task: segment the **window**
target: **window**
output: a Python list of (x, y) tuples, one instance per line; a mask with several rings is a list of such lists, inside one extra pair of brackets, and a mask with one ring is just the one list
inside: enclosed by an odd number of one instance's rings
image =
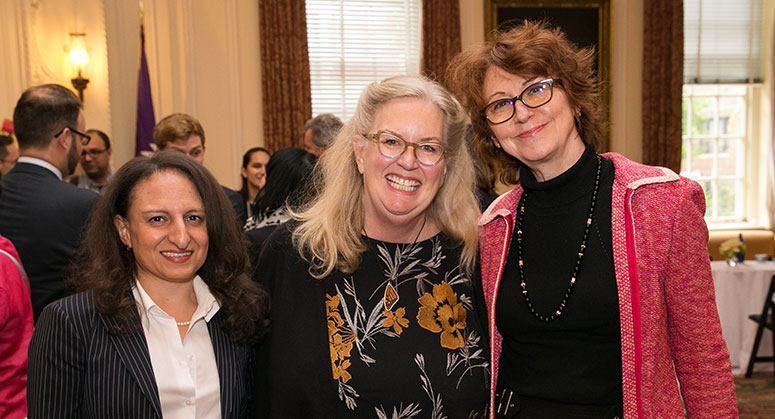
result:
[(764, 212), (765, 200), (762, 192), (766, 156), (761, 151), (765, 136), (771, 128), (766, 104), (769, 100), (763, 86), (766, 69), (761, 63), (769, 61), (763, 53), (765, 36), (773, 28), (766, 28), (761, 0), (743, 0), (736, 2), (721, 0), (684, 0), (684, 70), (681, 174), (697, 181), (702, 185), (706, 198), (706, 220), (710, 228), (761, 226), (767, 222)]
[(681, 174), (699, 182), (703, 187), (706, 197), (706, 220), (711, 221), (742, 221), (746, 218), (744, 212), (745, 181), (744, 164), (748, 141), (747, 122), (747, 108), (753, 87), (747, 85), (685, 84), (683, 89), (682, 146)]
[(384, 0), (380, 1), (330, 0), (306, 0), (308, 41), (311, 81), (312, 111), (314, 115), (331, 112), (344, 120), (351, 118), (361, 92), (366, 85), (393, 75), (419, 73), (421, 26), (421, 0)]

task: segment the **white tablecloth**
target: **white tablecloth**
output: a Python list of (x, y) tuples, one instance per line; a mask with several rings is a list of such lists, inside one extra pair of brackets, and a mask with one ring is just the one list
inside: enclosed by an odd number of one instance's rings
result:
[[(760, 314), (762, 309), (771, 278), (775, 271), (775, 262), (770, 261), (762, 263), (754, 261), (747, 261), (732, 268), (724, 261), (715, 261), (711, 264), (716, 296), (716, 301), (719, 313), (723, 335), (729, 349), (732, 368), (734, 374), (741, 374), (745, 373), (752, 350), (756, 332), (757, 324), (747, 317), (752, 314)], [(772, 336), (769, 330), (765, 329), (757, 356), (772, 355)], [(756, 363), (754, 371), (772, 371), (772, 363)]]

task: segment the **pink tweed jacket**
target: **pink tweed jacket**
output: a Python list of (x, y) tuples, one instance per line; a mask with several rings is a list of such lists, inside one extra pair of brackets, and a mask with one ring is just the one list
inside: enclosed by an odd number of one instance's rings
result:
[[(737, 418), (737, 409), (728, 351), (723, 339), (716, 306), (707, 247), (708, 232), (704, 221), (705, 201), (701, 187), (695, 182), (679, 176), (668, 169), (637, 164), (613, 152), (602, 155), (614, 163), (615, 173), (612, 195), (612, 233), (614, 262), (620, 310), (624, 414), (626, 418), (685, 418)], [(499, 197), (479, 218), (482, 281), (488, 310), (492, 367), (492, 406), (502, 340), (495, 323), (495, 304), (515, 220), (515, 209), (523, 189), (518, 187)]]

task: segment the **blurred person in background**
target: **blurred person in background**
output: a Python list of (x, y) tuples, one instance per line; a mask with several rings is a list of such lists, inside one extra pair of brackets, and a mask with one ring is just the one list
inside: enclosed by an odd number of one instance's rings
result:
[(341, 128), (343, 124), (339, 118), (332, 114), (331, 113), (321, 114), (311, 119), (305, 124), (304, 128), (303, 149), (319, 158), (329, 146)]
[(13, 137), (5, 135), (0, 135), (0, 176), (7, 174), (15, 165), (19, 156), (19, 150), (14, 144)]
[(80, 188), (88, 189), (99, 194), (114, 173), (110, 166), (110, 161), (112, 154), (111, 144), (108, 135), (101, 131), (95, 129), (91, 129), (85, 132), (91, 139), (84, 148), (81, 155), (80, 166), (83, 171), (70, 179), (70, 182)]
[(73, 292), (65, 280), (68, 267), (79, 245), (93, 205), (99, 196), (93, 192), (77, 188), (61, 179), (72, 174), (79, 161), (83, 149), (91, 140), (85, 133), (85, 121), (82, 102), (68, 89), (58, 84), (48, 84), (29, 88), (23, 92), (14, 109), (13, 124), (19, 147), (20, 157), (13, 169), (2, 178), (3, 190), (0, 196), (0, 234), (13, 243), (29, 278), (33, 313), (36, 318), (46, 305)]
[(253, 215), (252, 208), (259, 193), (259, 191), (263, 188), (266, 181), (266, 167), (271, 155), (268, 150), (262, 147), (253, 147), (245, 152), (242, 159), (242, 165), (240, 171), (242, 182), (241, 188), (238, 192), (242, 197), (246, 204), (248, 221)]
[(278, 151), (272, 155), (266, 167), (266, 183), (256, 200), (253, 211), (254, 215), (248, 221), (244, 227), (251, 244), (250, 256), (254, 266), (263, 242), (276, 227), (292, 218), (286, 209), (295, 210), (303, 203), (304, 194), (311, 182), (312, 170), (317, 160), (314, 155), (298, 148), (286, 148)]
[[(163, 118), (154, 128), (153, 139), (158, 151), (171, 150), (185, 154), (200, 164), (204, 165), (205, 149), (205, 132), (199, 121), (190, 115), (179, 113), (174, 113)], [(232, 206), (239, 226), (243, 226), (247, 218), (246, 203), (239, 193), (222, 185), (223, 190)]]

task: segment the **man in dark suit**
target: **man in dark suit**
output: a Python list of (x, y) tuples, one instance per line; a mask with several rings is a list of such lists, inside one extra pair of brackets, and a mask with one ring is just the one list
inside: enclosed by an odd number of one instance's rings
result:
[(23, 93), (16, 105), (13, 116), (15, 132), (19, 145), (20, 157), (14, 168), (2, 178), (4, 192), (0, 196), (0, 234), (13, 242), (29, 277), (34, 318), (51, 302), (73, 292), (64, 281), (68, 266), (79, 244), (89, 212), (97, 197), (94, 192), (83, 190), (62, 181), (63, 177), (71, 174), (79, 161), (83, 146), (90, 138), (83, 133), (85, 121), (81, 102), (71, 91), (60, 85), (49, 84), (30, 88)]
[[(184, 153), (199, 163), (204, 165), (205, 141), (205, 133), (198, 120), (189, 115), (181, 113), (175, 113), (164, 118), (154, 127), (153, 138), (157, 151), (172, 150)], [(245, 224), (247, 217), (247, 205), (238, 192), (226, 187), (222, 186), (225, 193), (234, 210), (240, 226)]]

